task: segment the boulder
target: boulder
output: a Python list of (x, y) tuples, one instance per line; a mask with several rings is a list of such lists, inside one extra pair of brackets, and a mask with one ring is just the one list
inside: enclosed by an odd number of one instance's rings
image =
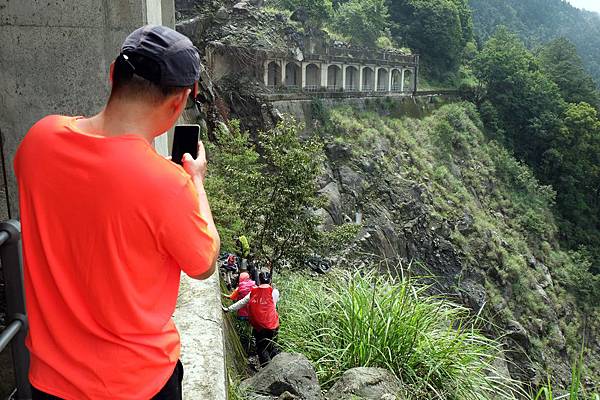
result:
[(203, 33), (206, 29), (209, 23), (207, 19), (201, 16), (196, 16), (196, 17), (179, 22), (176, 25), (176, 30), (186, 36), (194, 40)]
[(218, 9), (218, 10), (215, 14), (215, 22), (222, 24), (228, 21), (230, 17), (228, 12), (226, 8), (223, 6)]
[(342, 198), (337, 185), (335, 182), (331, 182), (320, 190), (319, 189), (319, 194), (325, 198), (327, 202), (326, 208), (334, 224), (342, 224), (342, 210), (343, 212), (342, 203)]
[(325, 396), (327, 400), (345, 400), (349, 399), (364, 400), (400, 399), (401, 385), (398, 379), (389, 371), (381, 368), (361, 367), (357, 367), (347, 371), (338, 379)]
[(241, 385), (242, 390), (251, 393), (285, 399), (297, 398), (303, 400), (322, 400), (321, 391), (314, 368), (304, 355), (292, 353), (281, 353), (273, 358), (269, 364), (252, 377), (243, 381)]

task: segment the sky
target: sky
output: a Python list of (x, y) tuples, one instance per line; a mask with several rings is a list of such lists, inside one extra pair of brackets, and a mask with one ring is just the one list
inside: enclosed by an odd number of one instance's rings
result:
[(600, 13), (600, 0), (568, 0), (572, 5), (578, 8), (583, 8), (590, 11), (595, 11)]

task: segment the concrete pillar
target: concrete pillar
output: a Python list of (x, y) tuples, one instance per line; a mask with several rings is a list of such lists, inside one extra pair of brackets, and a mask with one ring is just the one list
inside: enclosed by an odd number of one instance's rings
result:
[(387, 91), (390, 92), (392, 91), (392, 82), (393, 68), (389, 68), (388, 75), (388, 80)]
[(304, 89), (306, 86), (306, 71), (307, 63), (303, 62), (301, 64), (301, 89)]
[(325, 63), (321, 63), (320, 69), (321, 75), (320, 83), (320, 87), (323, 88), (327, 89), (328, 85), (328, 70), (329, 64)]
[(363, 91), (362, 84), (363, 86), (363, 68), (365, 68), (361, 65), (359, 65), (358, 68), (359, 75), (358, 90), (359, 92)]
[(285, 86), (285, 76), (286, 70), (285, 68), (286, 62), (285, 60), (281, 60), (280, 62), (279, 60), (280, 70), (280, 85)]
[(343, 91), (347, 90), (346, 89), (346, 67), (343, 63), (341, 66), (342, 86), (341, 86)]
[(405, 70), (403, 67), (401, 70), (401, 77), (400, 92), (404, 92), (404, 84), (405, 74)]
[[(413, 94), (415, 95), (417, 94), (418, 86), (418, 64), (414, 67), (413, 84)], [(418, 61), (418, 57), (417, 55), (417, 59)]]
[(264, 63), (264, 82), (265, 86), (268, 86), (268, 69), (269, 61), (267, 58)]

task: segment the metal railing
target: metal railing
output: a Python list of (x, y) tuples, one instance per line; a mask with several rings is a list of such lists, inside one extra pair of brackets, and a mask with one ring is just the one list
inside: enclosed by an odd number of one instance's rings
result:
[(20, 222), (15, 219), (0, 223), (0, 258), (4, 275), (7, 309), (6, 316), (7, 326), (0, 334), (0, 351), (3, 351), (10, 343), (11, 347), (16, 386), (9, 399), (21, 400), (26, 399), (31, 399), (31, 387), (28, 379), (29, 361), (29, 353), (25, 345), (25, 338), (27, 333), (28, 325), (25, 307), (25, 301), (23, 281), (23, 272), (21, 258), (21, 229)]

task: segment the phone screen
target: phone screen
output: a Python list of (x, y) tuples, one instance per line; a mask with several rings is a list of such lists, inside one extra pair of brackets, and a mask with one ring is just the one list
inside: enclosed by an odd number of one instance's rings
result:
[(172, 161), (182, 166), (182, 158), (185, 153), (189, 153), (194, 159), (197, 158), (197, 153), (199, 137), (200, 127), (199, 125), (175, 125), (173, 145), (171, 154), (172, 156)]

